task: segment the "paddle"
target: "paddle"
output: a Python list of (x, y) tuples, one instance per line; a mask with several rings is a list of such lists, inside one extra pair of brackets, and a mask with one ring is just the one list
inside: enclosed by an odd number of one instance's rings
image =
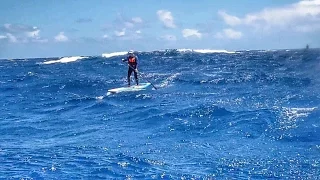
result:
[[(138, 73), (138, 74), (148, 82), (157, 90), (157, 89), (154, 84), (147, 79), (147, 78), (142, 76), (141, 73), (136, 72)], [(129, 63), (128, 65), (129, 67), (135, 71), (136, 71)]]

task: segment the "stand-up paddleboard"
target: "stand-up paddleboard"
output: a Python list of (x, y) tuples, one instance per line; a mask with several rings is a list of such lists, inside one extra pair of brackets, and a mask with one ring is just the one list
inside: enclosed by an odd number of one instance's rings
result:
[(147, 88), (152, 84), (150, 83), (139, 83), (139, 85), (135, 85), (128, 87), (123, 87), (111, 89), (108, 90), (109, 93), (113, 93), (128, 92), (137, 91), (146, 90), (146, 88)]

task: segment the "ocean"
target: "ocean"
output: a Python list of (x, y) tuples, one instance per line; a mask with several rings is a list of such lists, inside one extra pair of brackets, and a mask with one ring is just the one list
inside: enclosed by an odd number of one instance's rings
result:
[(157, 89), (151, 88), (142, 91), (113, 94), (107, 94), (108, 89), (127, 86), (126, 77), (128, 67), (121, 61), (126, 52), (105, 53), (100, 56), (82, 56), (0, 60), (0, 179), (196, 179), (320, 179), (320, 49), (312, 49), (229, 51), (174, 49), (148, 52), (137, 52), (139, 59), (140, 82), (152, 82)]

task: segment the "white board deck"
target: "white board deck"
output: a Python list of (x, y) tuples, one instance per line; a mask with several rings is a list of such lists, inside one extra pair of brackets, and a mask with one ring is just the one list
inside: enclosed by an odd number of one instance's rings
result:
[(127, 92), (138, 91), (144, 90), (152, 84), (150, 83), (139, 83), (139, 85), (135, 85), (128, 87), (121, 87), (119, 88), (109, 89), (108, 92), (113, 93)]

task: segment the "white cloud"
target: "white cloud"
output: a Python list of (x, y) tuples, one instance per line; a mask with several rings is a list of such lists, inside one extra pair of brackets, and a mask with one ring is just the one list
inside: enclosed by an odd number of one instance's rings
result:
[(138, 25), (141, 24), (142, 24), (143, 21), (142, 20), (140, 17), (135, 17), (131, 19), (123, 22), (125, 28), (133, 28)]
[(41, 43), (46, 42), (48, 42), (48, 39), (42, 39), (40, 35), (40, 30), (38, 27), (34, 26), (25, 25), (21, 24), (12, 24), (6, 23), (8, 24), (4, 24), (2, 28), (0, 26), (0, 29), (6, 33), (6, 40), (7, 38), (9, 42), (16, 43), (20, 43), (37, 42)]
[(29, 42), (27, 41), (31, 40), (31, 42), (44, 43), (48, 42), (48, 39), (44, 39), (40, 37), (40, 29), (37, 29), (37, 27), (32, 27), (36, 30), (32, 31), (26, 32), (27, 39), (22, 40), (25, 42)]
[(320, 5), (320, 1), (318, 0), (303, 0), (299, 2), (299, 4), (304, 5)]
[(40, 37), (39, 35), (40, 31), (41, 30), (37, 29), (33, 31), (26, 32), (27, 37), (37, 39), (41, 38)]
[(238, 18), (238, 17), (227, 14), (225, 11), (219, 11), (218, 14), (222, 17), (226, 24), (231, 25), (229, 26), (233, 26), (238, 25), (242, 23), (240, 18)]
[(137, 23), (142, 23), (144, 21), (139, 17), (134, 17), (133, 19), (132, 17), (132, 22)]
[(60, 32), (59, 34), (54, 37), (55, 41), (58, 42), (65, 42), (69, 40), (67, 36), (64, 35), (64, 32)]
[(218, 32), (215, 36), (215, 38), (222, 39), (226, 38), (227, 39), (238, 39), (242, 38), (243, 35), (242, 34), (240, 31), (236, 31), (232, 29), (225, 29), (221, 32)]
[(163, 35), (165, 36), (161, 36), (160, 39), (161, 40), (172, 41), (176, 41), (177, 40), (176, 36), (172, 35)]
[(1, 35), (0, 36), (0, 40), (3, 39), (7, 39), (7, 36)]
[(104, 35), (103, 36), (104, 39), (106, 39), (110, 37), (106, 34)]
[(137, 34), (141, 34), (141, 31), (139, 30), (136, 31)]
[(5, 23), (7, 24), (4, 24), (5, 29), (9, 30), (11, 28), (11, 24)]
[(226, 12), (220, 11), (217, 13), (224, 19), (225, 23), (231, 26), (244, 25), (256, 27), (258, 29), (268, 29), (277, 28), (293, 30), (299, 31), (314, 31), (319, 30), (320, 18), (320, 0), (304, 0), (284, 7), (274, 8), (266, 8), (259, 12), (253, 13), (248, 14), (241, 18), (227, 14)]
[(128, 18), (122, 14), (120, 13), (118, 13), (116, 18), (113, 22), (113, 23), (105, 25), (103, 29), (103, 30), (118, 29), (126, 28), (127, 30), (130, 29), (136, 29), (134, 30), (140, 29), (144, 25), (141, 17), (136, 17)]
[(11, 33), (7, 33), (7, 38), (10, 40), (8, 41), (14, 43), (18, 42), (17, 38), (13, 35)]
[(38, 29), (37, 27), (33, 26), (26, 25), (20, 24), (10, 24), (8, 23), (3, 25), (3, 28), (5, 32), (19, 34), (19, 33), (30, 32)]
[(143, 37), (138, 34), (129, 34), (127, 35), (118, 37), (119, 40), (131, 40), (129, 41), (133, 40), (137, 40), (142, 38)]
[(200, 38), (198, 39), (202, 38), (202, 34), (201, 33), (200, 34), (198, 30), (194, 29), (183, 29), (182, 32), (184, 38), (195, 37)]
[(125, 31), (127, 30), (124, 28), (123, 27), (122, 31), (114, 31), (114, 32), (117, 37), (121, 37), (125, 35), (127, 33)]
[(168, 28), (175, 28), (176, 26), (174, 22), (174, 19), (170, 11), (164, 10), (158, 10), (157, 13), (158, 17), (161, 22), (163, 22), (164, 26)]
[(135, 25), (131, 22), (124, 22), (125, 27), (128, 28), (133, 28), (134, 26)]

